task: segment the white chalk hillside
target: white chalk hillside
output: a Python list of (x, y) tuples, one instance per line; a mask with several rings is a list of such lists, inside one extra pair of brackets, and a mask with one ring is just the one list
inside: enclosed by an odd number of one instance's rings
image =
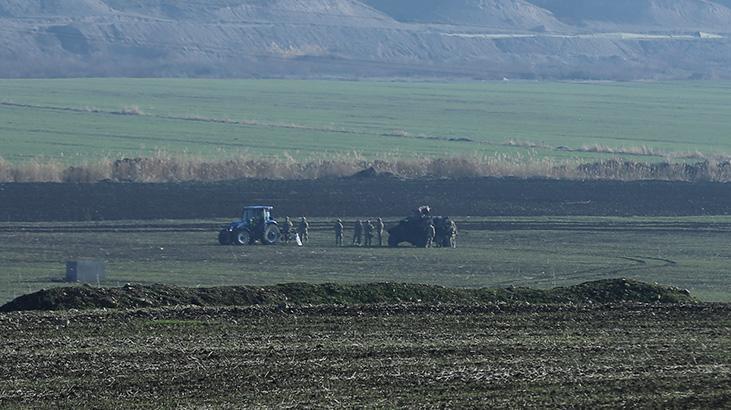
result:
[(105, 15), (113, 14), (115, 12), (102, 0), (2, 0), (0, 3), (0, 17), (11, 18), (62, 17), (66, 17), (70, 18), (79, 17)]
[(11, 18), (71, 18), (95, 16), (124, 15), (200, 21), (238, 22), (257, 21), (277, 22), (277, 18), (298, 19), (332, 19), (389, 21), (390, 17), (356, 0), (0, 0), (0, 17)]
[(565, 25), (557, 20), (551, 12), (535, 5), (526, 0), (376, 0), (365, 0), (365, 2), (401, 21), (414, 22), (443, 23), (457, 25), (465, 25), (501, 29), (524, 30), (544, 29), (549, 30), (566, 30)]
[(536, 5), (544, 8), (566, 23), (575, 25), (585, 30), (629, 30), (637, 32), (660, 31), (682, 31), (687, 30), (731, 32), (731, 0), (568, 0), (528, 0)]
[[(604, 79), (731, 78), (731, 8), (731, 0), (269, 0), (0, 0), (0, 77), (116, 76), (301, 77), (453, 77), (486, 79), (519, 78)], [(606, 32), (648, 33), (652, 36), (596, 35)], [(698, 36), (699, 31), (721, 36)]]

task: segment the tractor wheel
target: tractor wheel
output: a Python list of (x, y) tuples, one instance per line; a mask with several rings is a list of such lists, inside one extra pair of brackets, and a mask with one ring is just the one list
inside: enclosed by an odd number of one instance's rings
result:
[(224, 229), (219, 232), (218, 239), (218, 241), (220, 245), (231, 245), (232, 240), (231, 235), (231, 233), (226, 229)]
[(278, 243), (280, 239), (281, 234), (279, 228), (273, 224), (266, 227), (264, 234), (264, 243), (269, 245), (273, 245)]
[(252, 244), (253, 242), (251, 234), (248, 230), (244, 229), (240, 229), (242, 230), (235, 231), (234, 234), (234, 243), (239, 246), (248, 245)]
[(399, 242), (396, 236), (394, 235), (389, 235), (388, 242), (388, 246), (392, 248), (397, 247), (398, 247), (399, 243)]

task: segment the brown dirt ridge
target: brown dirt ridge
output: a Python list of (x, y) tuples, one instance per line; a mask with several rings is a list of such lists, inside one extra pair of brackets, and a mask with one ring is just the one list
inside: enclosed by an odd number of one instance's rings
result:
[(98, 288), (87, 286), (58, 288), (36, 292), (19, 297), (0, 308), (0, 312), (39, 310), (93, 309), (98, 308), (154, 308), (181, 305), (209, 306), (296, 305), (310, 305), (389, 304), (409, 302), (432, 304), (450, 303), (471, 304), (497, 303), (592, 304), (629, 302), (644, 303), (690, 303), (696, 301), (688, 291), (675, 288), (625, 279), (609, 279), (580, 284), (575, 286), (541, 290), (520, 287), (500, 288), (461, 289), (419, 284), (388, 283), (358, 284), (353, 285), (328, 283), (322, 284), (291, 283), (264, 287), (244, 286), (200, 288), (186, 288), (162, 284), (148, 285), (127, 285), (117, 288)]

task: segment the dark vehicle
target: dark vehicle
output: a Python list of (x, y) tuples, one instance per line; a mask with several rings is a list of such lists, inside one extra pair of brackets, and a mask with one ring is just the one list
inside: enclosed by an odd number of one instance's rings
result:
[(430, 223), (434, 225), (435, 231), (434, 245), (444, 247), (451, 247), (451, 233), (450, 229), (451, 223), (449, 217), (434, 217), (430, 215), (430, 209), (427, 207), (420, 207), (413, 216), (408, 217), (402, 220), (395, 226), (387, 230), (389, 234), (388, 243), (389, 247), (396, 247), (405, 242), (417, 247), (426, 247), (427, 243), (427, 228)]
[(243, 210), (241, 219), (233, 222), (219, 232), (218, 238), (220, 245), (251, 245), (257, 242), (268, 245), (272, 245), (278, 243), (281, 235), (277, 222), (273, 218), (271, 214), (273, 207), (269, 206), (247, 206)]

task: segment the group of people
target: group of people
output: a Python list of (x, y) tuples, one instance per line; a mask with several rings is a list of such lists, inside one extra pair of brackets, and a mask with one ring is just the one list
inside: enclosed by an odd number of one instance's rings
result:
[[(379, 217), (373, 222), (370, 220), (359, 220), (355, 222), (352, 243), (353, 246), (361, 246), (370, 247), (375, 246), (382, 247), (385, 227), (383, 220)], [(295, 239), (295, 235), (299, 236), (300, 241), (304, 244), (309, 241), (309, 230), (310, 226), (306, 217), (302, 217), (296, 227), (290, 217), (286, 217), (281, 227), (282, 241), (286, 244)], [(334, 225), (335, 238), (336, 246), (343, 246), (344, 240), (345, 228), (341, 219), (338, 219)]]
[(425, 247), (429, 248), (434, 247), (444, 247), (457, 248), (457, 237), (458, 233), (456, 223), (448, 217), (441, 217), (434, 220), (429, 220), (425, 229), (426, 241)]
[[(378, 217), (374, 223), (370, 220), (359, 220), (354, 223), (354, 234), (352, 240), (352, 245), (370, 247), (375, 246), (382, 247), (383, 245), (384, 224), (382, 218)], [(334, 226), (336, 241), (336, 246), (343, 246), (344, 227), (342, 220), (338, 219)], [(376, 242), (374, 244), (374, 237)]]
[(282, 225), (282, 231), (281, 229), (283, 243), (288, 244), (292, 240), (295, 234), (297, 235), (302, 243), (308, 242), (309, 238), (309, 229), (310, 225), (306, 217), (303, 216), (295, 229), (293, 223), (289, 217), (286, 217)]
[[(425, 214), (420, 211), (419, 216), (426, 222), (423, 226), (426, 240), (426, 247), (456, 247), (457, 228), (455, 223), (447, 217), (428, 218), (428, 210)], [(357, 220), (353, 227), (352, 246), (365, 247), (384, 247), (384, 223), (381, 217), (374, 220)], [(309, 242), (309, 232), (310, 224), (304, 215), (296, 226), (290, 218), (286, 217), (281, 227), (282, 241), (286, 244), (298, 237), (301, 245)], [(335, 245), (341, 248), (344, 244), (345, 227), (341, 219), (337, 219), (334, 225)]]
[(437, 247), (445, 247), (456, 248), (456, 242), (458, 233), (456, 223), (447, 216), (441, 217), (431, 217), (431, 207), (425, 205), (417, 208), (413, 211), (414, 215), (406, 220), (416, 221), (418, 226), (422, 227), (424, 238), (424, 243), (426, 248)]

